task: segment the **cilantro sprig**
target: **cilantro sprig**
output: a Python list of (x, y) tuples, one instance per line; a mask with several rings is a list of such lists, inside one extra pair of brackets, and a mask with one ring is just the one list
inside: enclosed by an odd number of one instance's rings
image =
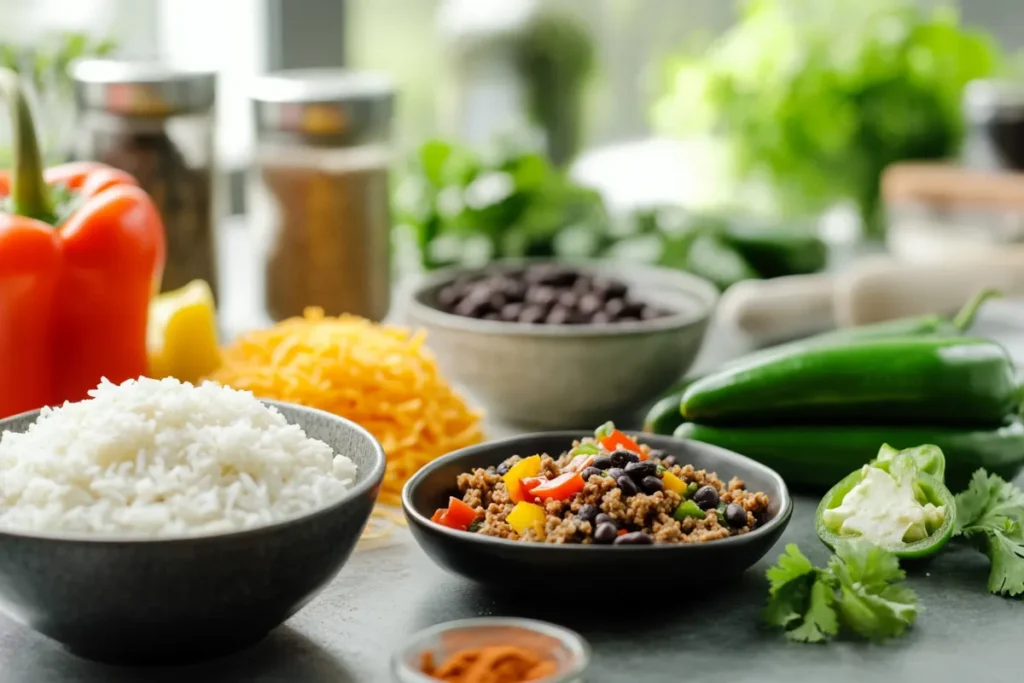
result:
[(825, 642), (845, 631), (876, 641), (902, 635), (915, 620), (920, 609), (914, 592), (898, 583), (906, 577), (895, 556), (868, 543), (852, 541), (845, 541), (838, 544), (826, 567), (817, 569), (795, 544), (789, 544), (777, 564), (766, 572), (771, 587), (769, 600), (763, 611), (763, 619), (769, 625), (784, 629), (788, 640), (812, 643)]
[(989, 557), (991, 565), (988, 581), (988, 591), (997, 594), (1015, 596), (1024, 593), (1024, 503), (1024, 491), (994, 474), (988, 474), (983, 468), (974, 473), (968, 489), (956, 495), (957, 516), (954, 534), (967, 540)]

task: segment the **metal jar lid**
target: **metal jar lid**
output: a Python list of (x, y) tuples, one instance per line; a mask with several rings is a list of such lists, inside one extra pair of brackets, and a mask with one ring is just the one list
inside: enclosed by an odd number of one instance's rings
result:
[(388, 77), (376, 73), (334, 69), (297, 69), (273, 72), (258, 79), (251, 93), (258, 136), (263, 139), (292, 140), (323, 146), (349, 146), (383, 141), (388, 138), (394, 105), (395, 88)]
[(971, 122), (981, 124), (995, 120), (1011, 118), (1016, 119), (1024, 118), (1024, 82), (1001, 80), (987, 80), (983, 79), (969, 82), (963, 92), (963, 111), (966, 119)]
[(74, 84), (75, 98), (79, 109), (100, 110), (128, 116), (162, 116), (209, 111), (213, 107), (216, 97), (216, 76), (215, 72), (178, 69), (156, 62), (139, 62), (104, 59), (86, 59), (73, 62), (68, 69)]

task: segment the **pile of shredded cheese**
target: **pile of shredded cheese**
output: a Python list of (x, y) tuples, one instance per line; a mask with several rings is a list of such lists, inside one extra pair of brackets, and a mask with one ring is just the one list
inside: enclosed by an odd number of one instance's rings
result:
[(481, 412), (470, 408), (443, 378), (432, 355), (425, 347), (425, 332), (377, 324), (355, 316), (325, 317), (321, 308), (308, 308), (302, 318), (287, 319), (270, 328), (247, 333), (223, 350), (223, 365), (208, 378), (234, 388), (253, 392), (258, 397), (291, 402), (331, 412), (362, 425), (379, 440), (387, 456), (387, 467), (380, 497), (381, 503), (399, 505), (402, 486), (415, 471), (437, 457), (482, 440)]

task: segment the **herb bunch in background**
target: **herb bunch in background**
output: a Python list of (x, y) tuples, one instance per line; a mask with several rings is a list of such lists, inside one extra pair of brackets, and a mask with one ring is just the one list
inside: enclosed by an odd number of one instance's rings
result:
[(426, 143), (418, 150), (394, 191), (393, 204), (398, 226), (413, 237), (422, 266), (429, 269), (451, 265), (477, 266), (496, 258), (595, 256), (607, 246), (609, 220), (602, 198), (596, 191), (577, 184), (549, 161), (534, 140), (509, 135), (480, 151), (454, 142), (435, 140)]
[[(53, 35), (28, 46), (0, 43), (0, 66), (14, 70), (30, 83), (38, 104), (38, 117), (44, 152), (51, 162), (62, 161), (66, 153), (66, 138), (71, 129), (74, 113), (74, 105), (72, 95), (72, 82), (68, 74), (68, 65), (78, 58), (107, 56), (116, 49), (116, 43), (109, 39), (96, 39), (82, 33), (70, 32)], [(10, 166), (10, 150), (6, 145), (0, 148), (0, 167)]]
[(1001, 54), (988, 34), (962, 27), (951, 8), (928, 10), (909, 0), (749, 0), (738, 23), (700, 56), (676, 58), (669, 66), (669, 87), (654, 108), (655, 126), (667, 134), (720, 133), (734, 153), (740, 175), (769, 181), (785, 211), (816, 212), (840, 200), (854, 200), (869, 234), (877, 235), (882, 231), (879, 185), (882, 171), (893, 162), (910, 159), (935, 159), (955, 154), (962, 139), (961, 92), (967, 81), (994, 74), (1000, 67)]

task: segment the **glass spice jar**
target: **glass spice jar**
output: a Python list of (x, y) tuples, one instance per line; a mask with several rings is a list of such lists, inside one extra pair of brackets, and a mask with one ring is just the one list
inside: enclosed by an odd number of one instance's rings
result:
[(214, 175), (214, 111), (216, 87), (215, 73), (175, 69), (159, 63), (92, 59), (75, 62), (70, 68), (80, 118), (72, 153), (75, 159), (99, 161), (130, 173), (154, 200), (163, 220), (168, 244), (161, 291), (175, 290), (198, 278), (208, 282), (216, 297), (217, 276), (214, 226), (219, 214)]
[(321, 306), (327, 315), (354, 314), (378, 322), (386, 316), (390, 303), (390, 230), (388, 172), (391, 155), (389, 140), (394, 94), (390, 80), (378, 75), (338, 70), (292, 70), (273, 73), (260, 79), (253, 94), (257, 136), (256, 158), (250, 184), (250, 218), (264, 259), (265, 301), (268, 314), (275, 320), (301, 315), (307, 306)]

